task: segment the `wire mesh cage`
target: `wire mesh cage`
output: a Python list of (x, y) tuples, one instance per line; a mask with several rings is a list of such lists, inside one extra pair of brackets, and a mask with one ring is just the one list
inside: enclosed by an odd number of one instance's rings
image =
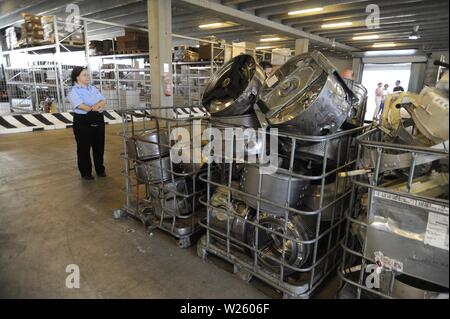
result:
[[(188, 117), (181, 118), (175, 108), (159, 108), (155, 109), (128, 110), (122, 113), (124, 150), (123, 157), (124, 163), (125, 189), (126, 201), (122, 212), (140, 219), (149, 232), (156, 227), (168, 233), (177, 238), (179, 247), (185, 248), (191, 245), (192, 239), (201, 229), (198, 224), (201, 217), (205, 215), (205, 209), (199, 205), (199, 198), (204, 194), (206, 187), (199, 179), (199, 175), (204, 169), (202, 163), (194, 164), (190, 162), (179, 163), (172, 158), (177, 154), (171, 151), (172, 147), (176, 142), (176, 132), (182, 129), (193, 132), (195, 125), (204, 118), (191, 113)], [(190, 145), (187, 139), (186, 145)]]
[[(356, 161), (355, 137), (365, 128), (354, 128), (323, 136), (305, 136), (275, 131), (256, 131), (248, 130), (255, 122), (240, 116), (233, 119), (225, 118), (211, 119), (208, 127), (211, 131), (218, 130), (224, 134), (225, 151), (214, 150), (214, 155), (221, 163), (217, 171), (217, 163), (208, 163), (208, 170), (199, 178), (207, 184), (207, 196), (200, 199), (207, 209), (207, 215), (201, 222), (207, 233), (198, 244), (198, 255), (204, 259), (210, 253), (234, 264), (235, 271), (249, 278), (254, 276), (283, 293), (284, 297), (309, 298), (328, 276), (335, 272), (342, 256), (340, 242), (345, 232), (345, 211), (349, 209), (350, 183), (348, 179), (339, 177), (339, 173), (353, 168)], [(269, 163), (264, 155), (270, 148), (270, 156), (275, 162)], [(243, 142), (242, 153), (236, 145)], [(244, 133), (240, 135), (238, 128), (242, 128)], [(227, 133), (232, 128), (234, 133)]]
[(339, 272), (341, 279), (341, 288), (339, 295), (343, 298), (448, 298), (449, 278), (448, 227), (449, 201), (448, 180), (448, 141), (429, 147), (393, 143), (391, 134), (380, 128), (375, 128), (358, 137), (358, 169), (352, 173), (352, 193), (350, 205), (352, 209), (348, 211), (346, 237), (343, 243), (344, 257)]

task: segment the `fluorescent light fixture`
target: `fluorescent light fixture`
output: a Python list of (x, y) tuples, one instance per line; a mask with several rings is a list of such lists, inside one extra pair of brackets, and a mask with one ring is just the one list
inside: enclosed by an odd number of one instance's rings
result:
[(376, 48), (394, 47), (398, 46), (396, 45), (398, 44), (390, 42), (388, 43), (377, 43), (373, 44), (373, 47)]
[(288, 12), (288, 15), (298, 15), (302, 14), (318, 12), (323, 11), (323, 8), (319, 7), (317, 8), (313, 8), (301, 10), (294, 11)]
[(221, 22), (216, 22), (218, 23), (213, 23), (201, 25), (197, 26), (202, 29), (213, 28), (220, 28), (226, 26), (226, 24)]
[(363, 36), (357, 36), (353, 37), (353, 40), (370, 40), (379, 39), (379, 35), (365, 35)]
[(266, 38), (260, 39), (260, 42), (270, 42), (275, 41), (279, 41), (282, 39), (279, 37), (273, 37), (271, 38)]
[(261, 50), (272, 49), (272, 46), (259, 46), (261, 47), (256, 47), (256, 50)]
[(353, 22), (342, 22), (340, 23), (334, 23), (326, 24), (322, 25), (322, 28), (333, 28), (348, 27), (353, 25)]
[(414, 49), (407, 49), (405, 50), (395, 50), (375, 51), (368, 51), (364, 53), (364, 56), (370, 57), (379, 56), (404, 56), (417, 55), (418, 53), (418, 51)]

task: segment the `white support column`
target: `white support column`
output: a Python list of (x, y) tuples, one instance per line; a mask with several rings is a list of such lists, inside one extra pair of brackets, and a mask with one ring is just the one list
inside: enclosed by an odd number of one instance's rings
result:
[(353, 76), (353, 80), (357, 83), (361, 83), (362, 79), (363, 68), (362, 59), (360, 58), (353, 58), (352, 65)]
[[(168, 97), (164, 91), (164, 78), (168, 78), (171, 83), (172, 79), (172, 27), (171, 0), (147, 0), (148, 19), (150, 67), (151, 73), (150, 79), (151, 81), (151, 108), (166, 107), (173, 107), (173, 91)], [(172, 112), (160, 112), (160, 115), (167, 116), (171, 116)]]
[(305, 39), (296, 39), (295, 42), (295, 55), (303, 54), (304, 53), (308, 53), (309, 47), (309, 39), (303, 38)]

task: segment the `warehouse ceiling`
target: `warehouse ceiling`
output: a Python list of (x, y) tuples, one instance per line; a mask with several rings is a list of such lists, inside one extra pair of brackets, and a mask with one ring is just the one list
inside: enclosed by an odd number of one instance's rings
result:
[[(308, 37), (311, 41), (310, 47), (325, 50), (347, 53), (354, 51), (389, 49), (417, 49), (426, 51), (449, 50), (449, 0), (317, 0), (228, 0), (216, 1), (194, 0), (172, 0), (173, 24), (173, 33), (195, 37), (204, 37), (212, 35), (227, 41), (247, 41), (256, 42), (257, 46), (270, 47), (295, 47), (295, 39)], [(0, 0), (0, 27), (22, 22), (21, 13), (44, 14), (55, 14), (64, 19), (66, 5), (72, 3), (77, 4), (83, 17), (136, 26), (147, 27), (146, 1), (136, 0), (52, 0)], [(123, 33), (123, 29), (114, 26), (90, 23), (89, 28), (89, 35), (96, 39), (106, 38)], [(366, 25), (367, 6), (376, 4), (379, 9), (380, 17), (378, 28), (369, 30)], [(420, 37), (416, 39), (410, 39), (415, 27)], [(199, 26), (213, 24), (210, 28), (199, 28)], [(263, 43), (260, 39), (273, 39)]]

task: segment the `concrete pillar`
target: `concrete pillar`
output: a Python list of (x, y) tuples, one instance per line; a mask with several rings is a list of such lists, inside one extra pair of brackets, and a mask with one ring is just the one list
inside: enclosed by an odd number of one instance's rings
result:
[[(166, 107), (173, 107), (173, 89), (168, 97), (165, 91), (166, 83), (172, 83), (172, 29), (171, 0), (147, 0), (148, 19), (149, 39), (150, 63), (151, 73), (150, 77), (151, 83), (151, 108)], [(171, 112), (167, 111), (158, 113), (163, 116), (172, 116)]]
[(363, 68), (362, 59), (360, 58), (353, 58), (352, 65), (353, 76), (353, 80), (357, 83), (361, 83), (362, 79)]
[(224, 47), (224, 62), (226, 62), (230, 60), (233, 56), (233, 45), (232, 43), (230, 44), (226, 44)]
[(296, 39), (295, 42), (295, 55), (303, 54), (304, 53), (308, 53), (309, 47), (309, 39)]

